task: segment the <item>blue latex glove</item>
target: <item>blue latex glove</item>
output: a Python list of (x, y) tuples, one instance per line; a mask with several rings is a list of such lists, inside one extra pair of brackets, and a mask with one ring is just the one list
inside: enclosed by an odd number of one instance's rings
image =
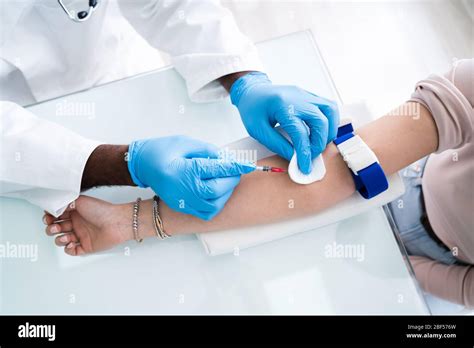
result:
[[(339, 120), (339, 113), (336, 103), (311, 93), (295, 86), (275, 85), (268, 79), (267, 75), (259, 72), (252, 72), (243, 76), (233, 83), (230, 91), (231, 101), (238, 108), (243, 122), (249, 134), (272, 151), (289, 161), (296, 150), (299, 169), (305, 174), (309, 174), (311, 170), (311, 160), (318, 156), (325, 149), (326, 145), (336, 137)], [(277, 123), (286, 131), (292, 141), (292, 145), (274, 128)]]
[(184, 136), (171, 136), (160, 138), (140, 140), (132, 142), (129, 147), (128, 168), (133, 181), (138, 187), (151, 187), (160, 198), (171, 208), (177, 211), (193, 215), (205, 220), (209, 220), (219, 213), (240, 181), (240, 175), (255, 170), (255, 165), (219, 159), (219, 150), (216, 146)]

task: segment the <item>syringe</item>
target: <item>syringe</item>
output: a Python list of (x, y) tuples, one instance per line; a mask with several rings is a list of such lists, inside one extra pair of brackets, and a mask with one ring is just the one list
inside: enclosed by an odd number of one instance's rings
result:
[(267, 172), (284, 173), (288, 171), (282, 168), (269, 166), (263, 165), (265, 166), (256, 166), (256, 170), (261, 171)]

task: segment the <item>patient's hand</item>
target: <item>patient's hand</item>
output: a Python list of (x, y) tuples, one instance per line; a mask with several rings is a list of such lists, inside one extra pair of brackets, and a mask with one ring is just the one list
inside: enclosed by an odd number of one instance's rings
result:
[(64, 213), (58, 218), (46, 213), (42, 220), (47, 224), (46, 233), (51, 236), (56, 236), (55, 241), (56, 245), (63, 247), (66, 253), (73, 256), (96, 252), (105, 250), (133, 238), (131, 223), (132, 215), (132, 204), (115, 205), (95, 198), (84, 196), (80, 196), (76, 201), (72, 203)]

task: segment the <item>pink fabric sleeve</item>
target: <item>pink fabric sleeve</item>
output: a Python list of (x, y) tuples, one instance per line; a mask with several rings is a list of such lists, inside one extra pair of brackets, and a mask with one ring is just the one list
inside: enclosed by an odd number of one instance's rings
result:
[(448, 265), (420, 256), (410, 256), (409, 258), (414, 270), (417, 279), (424, 290), (440, 298), (463, 305), (470, 308), (474, 308), (474, 266), (470, 265), (463, 266), (459, 265)]
[(457, 149), (472, 141), (473, 135), (473, 118), (474, 90), (473, 86), (474, 76), (474, 59), (458, 61), (448, 73), (443, 76), (439, 75), (431, 75), (426, 79), (422, 80), (417, 83), (415, 91), (412, 95), (410, 101), (418, 102), (425, 106), (431, 113), (435, 121), (438, 130), (439, 142), (437, 152), (438, 153), (448, 149)]

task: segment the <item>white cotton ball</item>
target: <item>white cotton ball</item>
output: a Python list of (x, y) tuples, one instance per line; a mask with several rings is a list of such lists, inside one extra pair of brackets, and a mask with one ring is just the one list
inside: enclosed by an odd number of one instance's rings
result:
[(310, 184), (316, 181), (320, 180), (325, 176), (326, 170), (322, 155), (317, 156), (312, 162), (311, 167), (311, 173), (308, 175), (303, 174), (299, 169), (297, 163), (297, 156), (295, 152), (290, 161), (288, 168), (288, 173), (291, 180), (296, 183), (301, 184)]

